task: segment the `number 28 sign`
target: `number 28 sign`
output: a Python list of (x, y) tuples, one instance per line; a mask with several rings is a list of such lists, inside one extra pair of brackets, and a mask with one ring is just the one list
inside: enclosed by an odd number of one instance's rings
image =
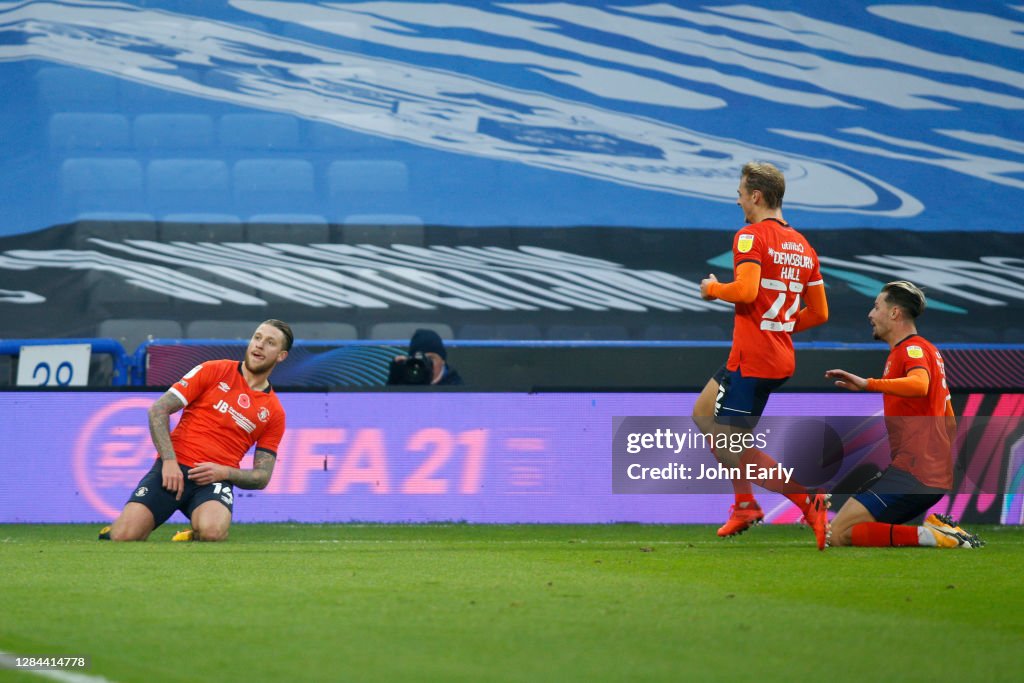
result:
[(88, 382), (91, 348), (91, 344), (64, 344), (60, 345), (27, 345), (21, 347), (19, 355), (17, 386), (86, 386)]

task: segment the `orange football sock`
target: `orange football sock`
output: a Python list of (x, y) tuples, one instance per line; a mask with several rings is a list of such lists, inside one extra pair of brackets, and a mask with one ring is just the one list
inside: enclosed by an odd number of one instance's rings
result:
[(892, 547), (919, 546), (918, 528), (914, 526), (894, 525), (877, 522), (865, 522), (853, 526), (851, 530), (852, 534), (852, 545), (866, 547)]
[(753, 494), (751, 483), (744, 479), (732, 480), (732, 485), (734, 490), (735, 502), (738, 507), (743, 503), (755, 503), (756, 500)]
[[(742, 508), (749, 507), (750, 502), (756, 504), (756, 500), (754, 496), (751, 483), (748, 480), (742, 479), (733, 479), (731, 483), (734, 490), (735, 505)], [(718, 459), (714, 445), (709, 450)]]
[(752, 464), (772, 474), (768, 478), (755, 480), (757, 484), (770, 491), (783, 494), (803, 511), (807, 509), (807, 490), (797, 482), (791, 480), (787, 483), (784, 477), (777, 472), (778, 462), (768, 454), (756, 448), (750, 448), (744, 452), (740, 459), (740, 467), (745, 473), (748, 464)]

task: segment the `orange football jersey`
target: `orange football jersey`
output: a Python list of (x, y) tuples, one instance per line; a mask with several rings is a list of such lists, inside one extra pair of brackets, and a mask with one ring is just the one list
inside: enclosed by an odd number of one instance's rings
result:
[(916, 333), (895, 344), (888, 357), (882, 379), (893, 379), (907, 376), (914, 368), (923, 368), (929, 374), (929, 388), (927, 396), (910, 398), (883, 394), (884, 412), (894, 466), (909, 472), (925, 485), (949, 490), (953, 484), (953, 460), (947, 416), (947, 406), (950, 396), (941, 355), (933, 345)]
[(275, 454), (285, 431), (285, 413), (272, 387), (260, 392), (251, 389), (242, 374), (240, 362), (231, 360), (206, 361), (195, 367), (168, 390), (186, 404), (180, 422), (171, 433), (171, 440), (179, 463), (190, 468), (202, 462), (212, 462), (236, 468), (254, 443), (258, 448)]
[(769, 219), (744, 227), (735, 234), (733, 247), (734, 269), (746, 261), (760, 264), (761, 274), (757, 297), (752, 303), (736, 303), (732, 349), (726, 366), (730, 371), (739, 369), (743, 376), (771, 379), (789, 378), (795, 370), (795, 357), (791, 336), (803, 293), (807, 287), (823, 284), (817, 255), (804, 236), (783, 221)]

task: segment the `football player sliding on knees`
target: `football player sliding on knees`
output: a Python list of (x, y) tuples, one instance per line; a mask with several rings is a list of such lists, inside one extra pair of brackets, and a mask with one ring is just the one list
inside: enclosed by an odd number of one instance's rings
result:
[[(844, 504), (832, 523), (830, 545), (849, 546), (976, 548), (984, 544), (977, 536), (964, 530), (948, 516), (928, 512), (952, 489), (956, 424), (940, 352), (917, 332), (916, 320), (926, 308), (926, 297), (919, 287), (907, 281), (895, 281), (884, 285), (868, 315), (874, 338), (886, 342), (890, 348), (882, 378), (864, 378), (842, 369), (831, 369), (824, 374), (838, 387), (852, 391), (867, 391), (883, 393), (883, 409), (892, 458), (891, 464)], [(927, 514), (922, 525), (911, 525), (906, 522)]]

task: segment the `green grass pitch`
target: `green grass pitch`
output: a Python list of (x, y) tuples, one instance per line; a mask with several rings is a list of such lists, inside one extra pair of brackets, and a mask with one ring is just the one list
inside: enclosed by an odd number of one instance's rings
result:
[[(90, 655), (90, 675), (113, 681), (749, 681), (1019, 681), (1024, 660), (1024, 528), (976, 527), (989, 544), (981, 550), (889, 549), (815, 549), (809, 529), (791, 526), (762, 526), (734, 539), (719, 540), (707, 526), (484, 526), (457, 525), (235, 525), (229, 543), (169, 543), (174, 526), (161, 527), (147, 544), (96, 542), (97, 525), (0, 525), (0, 650), (11, 654)], [(43, 680), (32, 674), (0, 669), (0, 680)]]

